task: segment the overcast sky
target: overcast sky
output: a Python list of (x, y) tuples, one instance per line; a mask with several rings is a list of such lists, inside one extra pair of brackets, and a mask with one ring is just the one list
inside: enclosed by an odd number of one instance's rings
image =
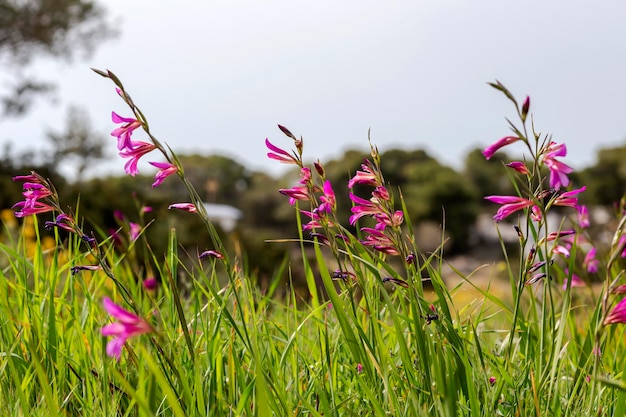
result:
[[(289, 142), (275, 126), (278, 122), (304, 138), (305, 152), (309, 159), (335, 157), (348, 148), (367, 148), (367, 132), (370, 127), (373, 141), (381, 151), (396, 147), (425, 149), (443, 163), (459, 168), (467, 151), (486, 146), (509, 132), (504, 117), (513, 117), (513, 108), (504, 96), (485, 84), (498, 78), (520, 99), (530, 94), (537, 130), (554, 135), (554, 140), (568, 144), (568, 162), (578, 169), (593, 163), (597, 149), (626, 143), (626, 1), (608, 0), (597, 2), (536, 0), (516, 2), (498, 0), (452, 1), (284, 1), (112, 0), (104, 3), (121, 36), (102, 45), (88, 61), (41, 65), (38, 71), (59, 81), (59, 102), (39, 101), (28, 117), (0, 124), (0, 141), (14, 140), (16, 150), (37, 149), (45, 144), (43, 131), (63, 128), (67, 105), (74, 104), (88, 109), (93, 126), (107, 138), (110, 161), (100, 169), (122, 173), (123, 162), (117, 158), (109, 112), (129, 115), (110, 82), (89, 71), (90, 66), (115, 71), (150, 122), (153, 133), (179, 152), (224, 153), (255, 169), (276, 170), (276, 162), (265, 159), (264, 138), (288, 147)], [(156, 169), (145, 166), (143, 173), (152, 174)]]

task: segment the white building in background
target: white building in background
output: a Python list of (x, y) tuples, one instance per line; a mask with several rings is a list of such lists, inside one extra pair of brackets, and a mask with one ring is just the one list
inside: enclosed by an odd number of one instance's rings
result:
[(210, 220), (219, 226), (224, 232), (231, 232), (236, 227), (237, 223), (243, 216), (243, 212), (240, 210), (232, 206), (223, 204), (203, 203), (205, 209)]

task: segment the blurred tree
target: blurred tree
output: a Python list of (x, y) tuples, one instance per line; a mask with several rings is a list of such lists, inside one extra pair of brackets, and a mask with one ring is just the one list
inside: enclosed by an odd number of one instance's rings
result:
[(116, 34), (105, 19), (105, 11), (92, 0), (0, 0), (0, 64), (3, 68), (3, 85), (9, 85), (8, 90), (0, 95), (2, 106), (0, 113), (6, 116), (18, 116), (24, 114), (29, 108), (36, 96), (53, 90), (53, 83), (37, 79), (34, 74), (27, 71), (34, 59), (39, 57), (70, 60), (80, 53), (86, 55), (93, 52), (101, 41)]
[(84, 110), (71, 106), (68, 111), (65, 132), (61, 133), (57, 133), (51, 131), (47, 133), (47, 138), (52, 144), (54, 148), (52, 156), (52, 165), (59, 166), (65, 161), (75, 162), (76, 166), (76, 180), (80, 183), (87, 168), (92, 167), (94, 162), (105, 158), (105, 153), (104, 149), (105, 139), (99, 133), (92, 130), (88, 115)]
[(620, 200), (626, 193), (626, 145), (619, 147), (602, 149), (598, 152), (596, 163), (580, 172), (580, 183), (588, 186), (584, 196), (587, 202), (594, 204), (598, 204), (612, 206)]
[[(497, 153), (488, 160), (483, 155), (481, 149), (474, 149), (468, 153), (465, 159), (464, 175), (467, 181), (471, 182), (475, 188), (479, 198), (489, 195), (516, 195), (516, 191), (506, 172), (507, 168), (503, 165), (513, 160), (507, 154), (501, 151)], [(483, 201), (483, 205), (492, 205), (492, 203), (484, 203), (485, 200), (479, 200)]]

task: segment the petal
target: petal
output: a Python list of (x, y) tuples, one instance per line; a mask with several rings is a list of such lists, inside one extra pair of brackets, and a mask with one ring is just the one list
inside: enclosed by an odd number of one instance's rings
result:
[(123, 323), (129, 324), (133, 324), (142, 319), (136, 315), (124, 309), (115, 303), (107, 297), (104, 297), (103, 302), (104, 307), (110, 315), (118, 320)]

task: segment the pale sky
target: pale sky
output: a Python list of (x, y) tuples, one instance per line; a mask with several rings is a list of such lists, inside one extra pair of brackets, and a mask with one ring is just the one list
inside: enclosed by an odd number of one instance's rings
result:
[[(626, 2), (619, 0), (595, 2), (571, 1), (443, 1), (329, 1), (303, 2), (285, 1), (111, 0), (105, 3), (122, 36), (103, 44), (91, 58), (69, 64), (41, 64), (39, 71), (59, 82), (59, 102), (39, 101), (28, 117), (0, 124), (0, 141), (13, 140), (17, 150), (42, 148), (45, 128), (60, 130), (64, 126), (66, 106), (74, 104), (88, 109), (93, 126), (108, 138), (109, 160), (99, 170), (122, 174), (123, 161), (117, 157), (110, 112), (129, 115), (111, 83), (88, 70), (90, 66), (115, 71), (149, 120), (154, 134), (179, 152), (220, 153), (233, 157), (253, 169), (278, 170), (277, 162), (266, 160), (265, 137), (280, 146), (289, 146), (289, 140), (275, 127), (278, 122), (304, 138), (305, 152), (309, 159), (338, 157), (347, 148), (367, 148), (367, 132), (371, 127), (372, 139), (381, 151), (396, 147), (424, 149), (445, 164), (459, 169), (466, 152), (476, 147), (484, 147), (510, 132), (504, 117), (514, 117), (512, 104), (485, 83), (499, 79), (521, 100), (530, 94), (537, 129), (568, 145), (567, 161), (577, 169), (593, 164), (597, 149), (626, 143)], [(142, 173), (153, 174), (156, 169), (144, 166)]]

